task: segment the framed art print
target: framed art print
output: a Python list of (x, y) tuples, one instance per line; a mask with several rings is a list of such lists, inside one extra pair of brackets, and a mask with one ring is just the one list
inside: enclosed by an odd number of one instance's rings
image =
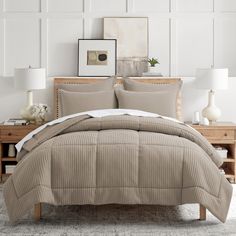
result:
[(79, 39), (78, 42), (78, 76), (111, 76), (116, 75), (116, 68), (117, 44), (116, 39)]
[(143, 72), (147, 70), (148, 49), (149, 35), (148, 29), (149, 21), (147, 17), (106, 17), (103, 19), (104, 33), (104, 39), (117, 39), (117, 66), (118, 70), (117, 74), (120, 76), (141, 76)]

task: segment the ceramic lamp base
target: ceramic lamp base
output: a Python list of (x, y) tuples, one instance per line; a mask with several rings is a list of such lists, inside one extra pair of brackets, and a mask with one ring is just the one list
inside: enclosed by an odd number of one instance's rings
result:
[(24, 119), (32, 122), (35, 121), (35, 116), (34, 118), (31, 114), (31, 107), (26, 106), (26, 107), (21, 110), (20, 113), (21, 117)]
[(208, 105), (207, 107), (203, 109), (202, 114), (202, 116), (208, 119), (210, 124), (215, 122), (219, 119), (221, 115), (221, 111), (220, 110), (215, 104), (215, 92), (211, 90), (210, 92), (209, 90), (209, 100)]
[(27, 91), (27, 106), (20, 111), (20, 114), (23, 119), (30, 121), (34, 121), (35, 119), (31, 114), (31, 109), (30, 111), (32, 104), (33, 106), (33, 92), (31, 91)]

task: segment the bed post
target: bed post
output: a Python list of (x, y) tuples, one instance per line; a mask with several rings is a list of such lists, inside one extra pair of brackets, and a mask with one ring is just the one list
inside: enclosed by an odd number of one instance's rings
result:
[(35, 221), (39, 221), (41, 217), (41, 203), (37, 203), (39, 204), (35, 204), (34, 207), (34, 217)]
[(206, 220), (206, 208), (200, 204), (199, 206), (200, 208), (200, 216), (199, 220)]

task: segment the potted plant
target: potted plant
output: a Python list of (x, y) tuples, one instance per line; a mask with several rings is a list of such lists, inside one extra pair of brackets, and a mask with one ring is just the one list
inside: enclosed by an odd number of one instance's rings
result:
[(150, 73), (157, 73), (158, 71), (158, 69), (156, 65), (159, 64), (160, 64), (157, 58), (149, 58), (148, 61), (149, 65), (148, 70)]

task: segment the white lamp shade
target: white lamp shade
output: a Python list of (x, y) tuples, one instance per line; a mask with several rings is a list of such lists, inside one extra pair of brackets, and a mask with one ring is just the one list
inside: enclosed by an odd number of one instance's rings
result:
[(196, 72), (196, 81), (195, 83), (197, 88), (201, 89), (214, 90), (223, 90), (228, 88), (228, 69), (220, 69), (211, 68), (207, 69), (197, 69)]
[(15, 71), (15, 87), (20, 89), (27, 90), (35, 90), (42, 89), (46, 88), (46, 76), (45, 69), (43, 68), (16, 68)]

